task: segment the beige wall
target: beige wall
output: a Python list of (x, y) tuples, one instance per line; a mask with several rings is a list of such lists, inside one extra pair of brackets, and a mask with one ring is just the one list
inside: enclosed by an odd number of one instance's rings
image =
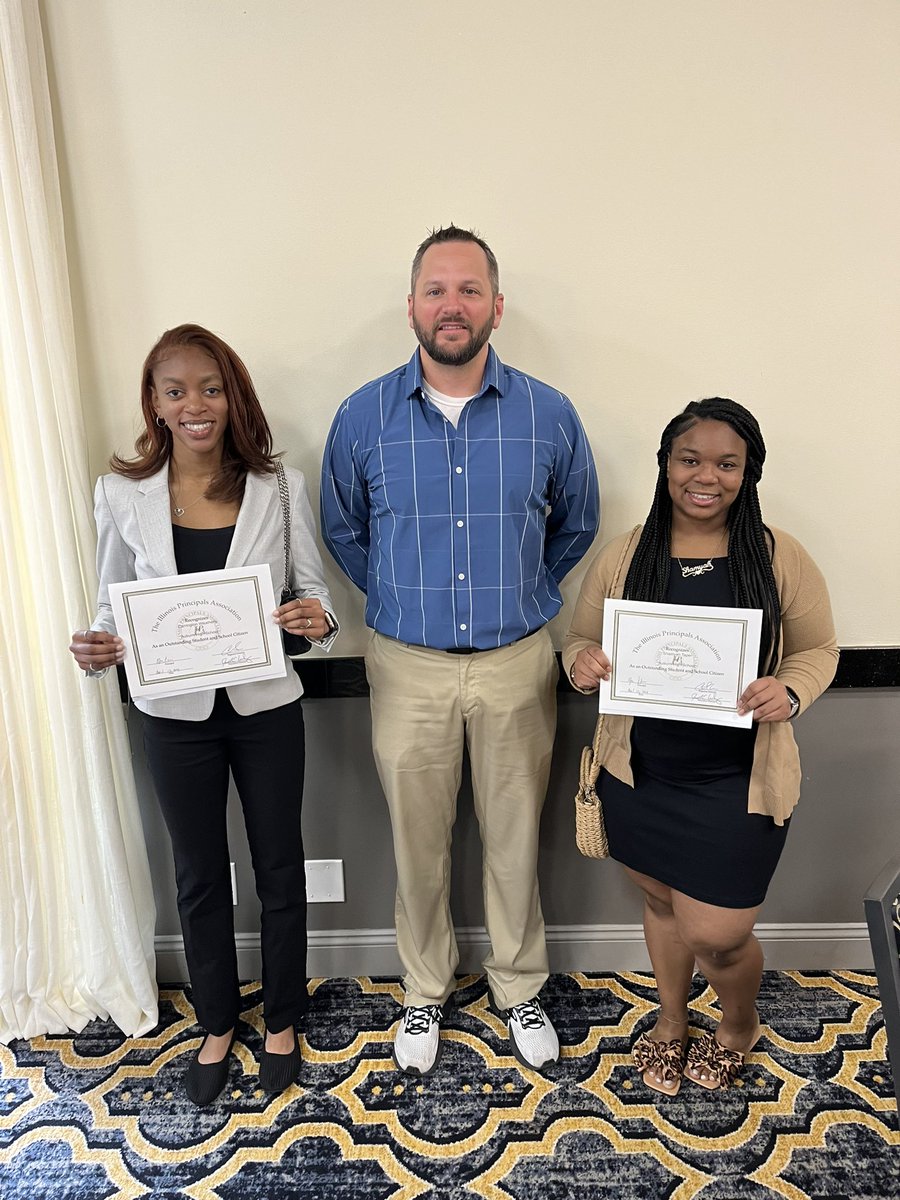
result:
[[(829, 577), (842, 645), (893, 645), (898, 639), (898, 386), (900, 141), (900, 7), (892, 0), (573, 0), (553, 5), (526, 0), (434, 5), (409, 0), (302, 2), (290, 0), (42, 0), (56, 117), (85, 410), (95, 472), (134, 440), (139, 363), (161, 329), (191, 319), (221, 332), (248, 361), (281, 446), (316, 487), (322, 445), (335, 407), (355, 386), (405, 360), (414, 345), (404, 317), (408, 264), (416, 244), (434, 223), (476, 225), (498, 252), (508, 309), (494, 343), (503, 358), (561, 387), (575, 399), (593, 443), (604, 489), (603, 539), (643, 516), (649, 503), (659, 429), (690, 398), (729, 394), (756, 412), (771, 450), (762, 493), (766, 518), (803, 539)], [(362, 650), (361, 601), (333, 570), (334, 595), (347, 626), (340, 653)]]

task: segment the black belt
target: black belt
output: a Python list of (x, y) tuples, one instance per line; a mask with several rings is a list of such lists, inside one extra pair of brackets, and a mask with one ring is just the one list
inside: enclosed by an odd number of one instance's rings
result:
[(506, 648), (526, 639), (538, 631), (534, 630), (520, 638), (496, 647), (462, 647), (448, 648), (444, 650), (445, 653), (457, 655), (467, 655)]

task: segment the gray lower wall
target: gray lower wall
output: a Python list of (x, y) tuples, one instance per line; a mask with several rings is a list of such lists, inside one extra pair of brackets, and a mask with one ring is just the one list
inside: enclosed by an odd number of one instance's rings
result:
[[(770, 967), (801, 969), (868, 967), (872, 963), (863, 921), (862, 897), (876, 875), (900, 850), (900, 749), (900, 690), (832, 690), (796, 722), (804, 771), (803, 794), (758, 927)], [(311, 975), (392, 974), (399, 970), (392, 939), (394, 870), (389, 823), (370, 752), (369, 706), (365, 698), (304, 701), (308, 752), (303, 824), (307, 859), (343, 859), (347, 900), (309, 906)], [(595, 714), (591, 700), (561, 692), (557, 749), (542, 829), (541, 883), (553, 970), (645, 969), (648, 964), (640, 935), (640, 900), (616, 863), (585, 861), (574, 847), (572, 805), (581, 747), (592, 739)], [(169, 843), (144, 762), (139, 712), (129, 711), (135, 771), (157, 902), (157, 945), (160, 980), (173, 981), (185, 978)], [(484, 951), (479, 838), (468, 784), (463, 785), (454, 840), (453, 910), (460, 937), (462, 971), (477, 971)], [(258, 912), (238, 799), (232, 794), (229, 815), (230, 839), (237, 872), (239, 903), (234, 913), (242, 975), (259, 977)]]

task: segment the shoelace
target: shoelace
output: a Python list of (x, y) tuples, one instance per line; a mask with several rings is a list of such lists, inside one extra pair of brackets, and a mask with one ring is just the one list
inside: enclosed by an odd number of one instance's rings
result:
[(407, 1009), (405, 1020), (405, 1033), (412, 1035), (428, 1034), (432, 1023), (439, 1023), (443, 1016), (441, 1007), (437, 1005), (419, 1007), (411, 1007)]
[(538, 1029), (543, 1028), (546, 1022), (541, 1006), (537, 1000), (531, 1000), (513, 1007), (510, 1011), (511, 1018), (515, 1020), (525, 1029)]

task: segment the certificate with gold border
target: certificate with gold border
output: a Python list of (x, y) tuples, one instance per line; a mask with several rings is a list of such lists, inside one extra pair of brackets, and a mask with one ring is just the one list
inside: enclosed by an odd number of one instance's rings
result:
[(753, 714), (737, 715), (737, 703), (746, 686), (757, 678), (762, 612), (757, 609), (662, 604), (625, 600), (607, 600), (604, 605), (603, 647), (612, 664), (610, 680), (601, 682), (599, 693), (600, 712), (741, 727), (751, 727)]
[(124, 665), (131, 695), (136, 698), (165, 697), (285, 676), (281, 631), (272, 614), (276, 606), (269, 565), (263, 565), (184, 574), (110, 585), (109, 594), (118, 634), (125, 643)]

